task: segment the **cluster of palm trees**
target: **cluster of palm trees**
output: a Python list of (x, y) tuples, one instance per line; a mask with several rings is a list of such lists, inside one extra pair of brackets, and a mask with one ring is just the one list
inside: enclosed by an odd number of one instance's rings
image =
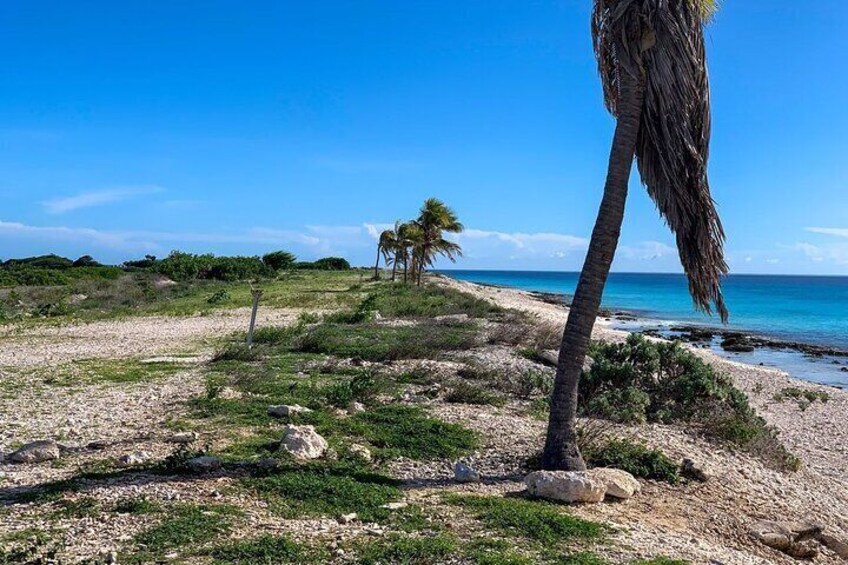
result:
[(403, 282), (411, 281), (420, 285), (423, 272), (434, 264), (436, 258), (441, 255), (453, 262), (457, 257), (462, 255), (461, 247), (456, 243), (445, 238), (446, 233), (460, 233), (464, 228), (452, 209), (436, 198), (429, 198), (423, 204), (417, 218), (406, 222), (396, 222), (394, 228), (382, 231), (378, 237), (377, 256), (374, 272), (374, 279), (380, 279), (380, 262), (382, 258), (385, 264), (392, 267), (391, 280), (395, 281), (398, 273), (402, 268)]

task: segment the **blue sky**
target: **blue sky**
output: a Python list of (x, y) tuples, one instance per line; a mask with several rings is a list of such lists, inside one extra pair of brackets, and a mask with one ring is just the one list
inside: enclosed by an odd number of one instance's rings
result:
[[(148, 254), (164, 255), (171, 249), (256, 254), (284, 247), (304, 258), (340, 254), (362, 265), (372, 261), (374, 227), (412, 216), (425, 197), (438, 196), (454, 207), (470, 230), (459, 239), (467, 252), (457, 267), (569, 270), (579, 269), (599, 201), (614, 123), (603, 108), (588, 32), (589, 0), (424, 2), (371, 1), (275, 2), (195, 1), (141, 2), (5, 0), (0, 6), (0, 37), (4, 78), (0, 86), (0, 258), (54, 252), (72, 256), (88, 253), (107, 262)], [(841, 71), (848, 48), (848, 3), (842, 1), (727, 1), (708, 33), (714, 116), (711, 182), (728, 234), (727, 254), (734, 272), (848, 274), (848, 75)], [(678, 271), (672, 238), (634, 176), (621, 247), (614, 268), (620, 271)]]

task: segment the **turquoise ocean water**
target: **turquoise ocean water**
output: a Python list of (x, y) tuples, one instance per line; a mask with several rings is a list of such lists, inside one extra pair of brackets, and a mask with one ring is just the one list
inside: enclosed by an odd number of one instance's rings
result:
[[(724, 290), (731, 316), (730, 323), (726, 328), (785, 340), (819, 345), (848, 350), (848, 277), (732, 275), (725, 279)], [(681, 322), (720, 327), (720, 320), (706, 316), (696, 311), (689, 296), (686, 278), (681, 274), (656, 274), (612, 273), (604, 292), (603, 305), (608, 308), (628, 310), (653, 323), (666, 324)], [(572, 294), (576, 286), (578, 273), (552, 272), (449, 270), (442, 273), (457, 279), (535, 291)], [(836, 362), (828, 360), (833, 366), (826, 371), (820, 359), (816, 371), (826, 372), (828, 377), (808, 376), (809, 367), (801, 370), (792, 362), (782, 359), (779, 351), (764, 360), (762, 351), (742, 361), (757, 362), (779, 366), (802, 378), (835, 384), (848, 383), (848, 374), (840, 372)], [(784, 353), (784, 357), (794, 357)]]

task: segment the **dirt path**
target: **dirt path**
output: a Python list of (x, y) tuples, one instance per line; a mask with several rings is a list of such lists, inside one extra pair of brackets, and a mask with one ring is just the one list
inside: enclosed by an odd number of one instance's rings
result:
[[(219, 339), (233, 332), (246, 330), (250, 315), (249, 307), (229, 310), (222, 310), (209, 315), (185, 317), (135, 317), (117, 320), (58, 326), (19, 329), (13, 326), (0, 327), (0, 367), (40, 367), (84, 359), (149, 356), (180, 352), (204, 346), (204, 341), (213, 338)], [(256, 325), (290, 323), (301, 310), (290, 309), (260, 309)]]

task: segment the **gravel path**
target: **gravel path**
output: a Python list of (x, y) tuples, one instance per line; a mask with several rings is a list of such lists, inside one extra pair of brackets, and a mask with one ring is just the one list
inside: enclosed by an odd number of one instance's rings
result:
[[(202, 345), (204, 340), (211, 338), (218, 339), (236, 331), (246, 331), (250, 315), (249, 307), (220, 311), (207, 315), (187, 317), (135, 317), (109, 321), (57, 326), (41, 326), (23, 329), (13, 326), (0, 327), (0, 367), (42, 367), (82, 359), (149, 356), (177, 352)], [(278, 325), (291, 322), (300, 311), (289, 309), (266, 309), (259, 310), (257, 326), (268, 324)]]

